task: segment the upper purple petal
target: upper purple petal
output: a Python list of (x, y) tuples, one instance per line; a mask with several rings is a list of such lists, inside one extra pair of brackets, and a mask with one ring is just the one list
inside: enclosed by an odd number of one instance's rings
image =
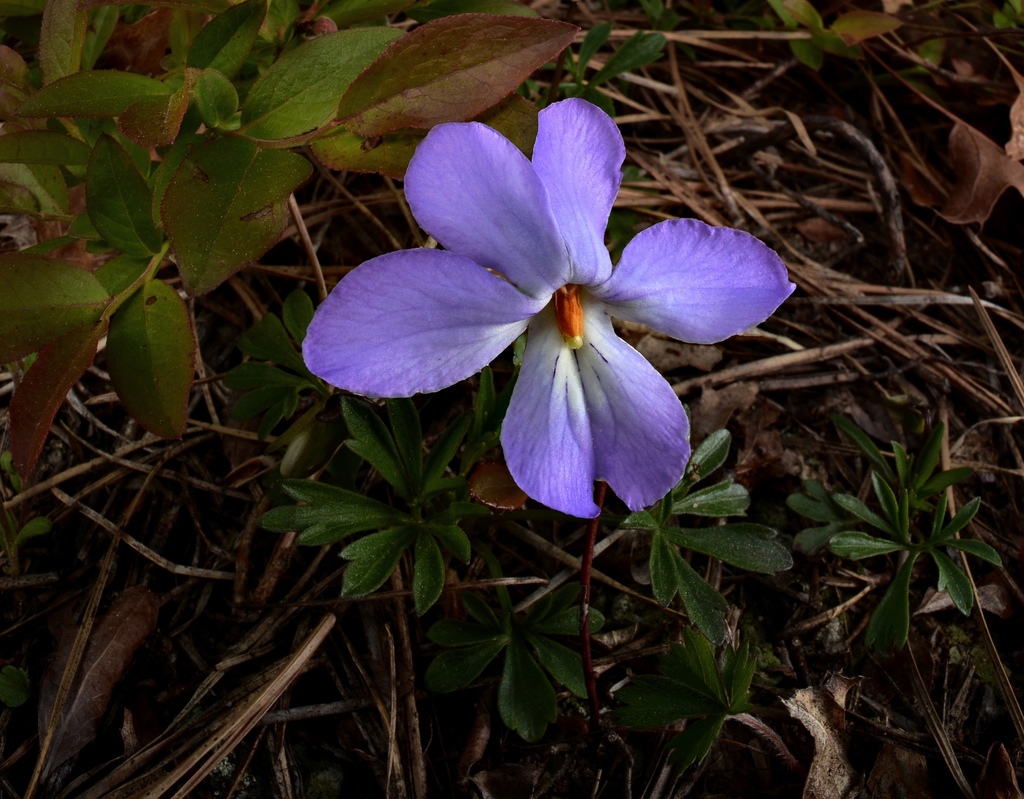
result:
[(766, 320), (796, 288), (789, 280), (786, 267), (776, 253), (754, 236), (735, 229), (710, 226), (693, 218), (661, 222), (639, 233), (625, 249), (609, 280), (593, 289), (594, 293), (612, 306), (611, 313), (617, 318), (645, 324), (656, 330), (684, 341), (696, 343), (714, 343), (744, 331)]
[(479, 123), (446, 123), (433, 128), (416, 150), (405, 176), (406, 196), (417, 222), (447, 249), (486, 267), (498, 270), (527, 294), (546, 298), (567, 282), (570, 272), (568, 255), (551, 210), (547, 194), (532, 164), (511, 142), (492, 129)]
[(605, 281), (611, 272), (611, 263), (604, 239), (610, 212), (621, 182), (621, 167), (626, 154), (623, 139), (613, 120), (596, 106), (581, 99), (569, 99), (554, 104), (540, 112), (538, 134), (533, 155), (533, 164), (547, 191), (553, 214), (569, 252), (572, 274), (568, 282), (589, 285)]
[(454, 253), (427, 249), (415, 249), (387, 254), (365, 262), (346, 276), (317, 309), (303, 344), (303, 353), (308, 369), (334, 386), (371, 397), (401, 397), (439, 390), (472, 375), (492, 360), (524, 331), (530, 318), (545, 303), (526, 296), (515, 287), (471, 261)]
[(664, 378), (635, 350), (615, 334), (606, 310), (600, 302), (584, 298), (584, 338), (578, 360), (594, 447), (597, 478), (605, 480), (631, 510), (637, 511), (658, 501), (681, 479), (690, 455), (688, 418), (680, 401)]
[(550, 305), (531, 322), (522, 366), (502, 428), (501, 439), (507, 465), (514, 480), (531, 497), (550, 507), (580, 518), (592, 518), (600, 512), (593, 499), (595, 467), (590, 427), (575, 351), (566, 346), (556, 323), (553, 309)]

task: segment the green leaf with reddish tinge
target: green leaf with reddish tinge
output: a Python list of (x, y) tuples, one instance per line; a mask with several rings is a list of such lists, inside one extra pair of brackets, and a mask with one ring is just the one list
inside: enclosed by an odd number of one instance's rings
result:
[(174, 248), (185, 287), (192, 295), (210, 291), (244, 266), (260, 256), (276, 243), (287, 219), (285, 204), (288, 195), (310, 175), (312, 165), (300, 156), (286, 151), (260, 150), (252, 142), (237, 138), (206, 141), (183, 160), (167, 187), (161, 207), (163, 224)]
[(24, 117), (116, 117), (136, 103), (150, 98), (170, 95), (175, 90), (167, 84), (139, 74), (110, 70), (95, 70), (75, 73), (49, 84), (32, 95), (17, 109), (17, 115)]
[(79, 140), (58, 132), (42, 130), (26, 130), (6, 133), (0, 137), (0, 162), (26, 164), (83, 165), (87, 163), (91, 152), (88, 145)]
[(161, 280), (152, 280), (125, 302), (114, 315), (111, 321), (106, 352), (111, 381), (128, 411), (149, 431), (166, 438), (179, 438), (184, 430), (187, 403), (193, 380), (195, 365), (195, 342), (187, 307), (174, 289)]
[(176, 138), (189, 103), (192, 74), (191, 69), (185, 72), (185, 82), (172, 95), (149, 97), (132, 104), (118, 118), (118, 128), (124, 136), (134, 143), (147, 148), (172, 144)]
[(27, 477), (34, 467), (54, 417), (68, 392), (93, 361), (99, 340), (106, 330), (106, 322), (77, 329), (60, 337), (42, 350), (21, 381), (10, 403), (10, 447), (18, 473)]
[(278, 140), (300, 135), (319, 128), (334, 119), (339, 101), (354, 79), (382, 53), (387, 45), (402, 35), (398, 29), (380, 27), (368, 27), (343, 31), (319, 37), (301, 44), (273, 64), (255, 83), (249, 93), (242, 111), (240, 132), (256, 140)]
[(423, 25), (390, 46), (381, 58), (355, 80), (342, 100), (339, 115), (349, 130), (367, 136), (377, 136), (402, 128), (429, 128), (442, 122), (471, 119), (510, 94), (535, 70), (553, 58), (572, 41), (578, 28), (566, 23), (520, 17), (467, 14), (433, 21)]
[(186, 63), (188, 67), (215, 70), (232, 79), (244, 63), (250, 52), (266, 15), (267, 5), (266, 0), (245, 0), (211, 20), (196, 36), (189, 50)]
[(87, 16), (87, 12), (79, 8), (78, 0), (48, 0), (43, 12), (39, 36), (39, 62), (44, 86), (59, 79), (77, 72), (81, 69), (82, 51), (85, 39)]
[(58, 166), (45, 164), (0, 163), (0, 212), (24, 213), (36, 216), (63, 216), (67, 214), (68, 200), (66, 183)]
[(160, 249), (162, 237), (156, 228), (151, 214), (152, 200), (148, 185), (123, 147), (109, 135), (103, 134), (95, 144), (86, 174), (86, 193), (88, 213), (97, 230), (110, 245), (122, 252), (133, 255), (155, 254)]
[(99, 320), (110, 297), (93, 274), (64, 262), (23, 254), (0, 255), (0, 283), (4, 287), (0, 294), (0, 363), (11, 361), (36, 351), (48, 343), (76, 329), (92, 326)]
[(423, 131), (405, 130), (392, 132), (380, 137), (367, 138), (342, 128), (325, 137), (312, 142), (311, 147), (317, 158), (330, 169), (382, 174), (395, 179), (402, 179), (415, 150), (425, 135)]
[(863, 41), (892, 31), (900, 27), (902, 23), (892, 15), (877, 12), (862, 10), (854, 10), (841, 15), (835, 20), (830, 27), (833, 33), (837, 34), (846, 45), (856, 45)]

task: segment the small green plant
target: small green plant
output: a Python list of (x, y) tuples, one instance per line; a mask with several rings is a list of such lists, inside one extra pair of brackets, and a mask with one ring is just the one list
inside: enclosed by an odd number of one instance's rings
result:
[[(557, 716), (557, 697), (548, 674), (578, 697), (586, 697), (586, 688), (580, 655), (554, 640), (550, 636), (573, 636), (579, 633), (578, 585), (570, 584), (550, 593), (534, 604), (522, 616), (513, 612), (507, 589), (500, 585), (496, 588), (501, 607), (499, 616), (479, 597), (466, 593), (461, 600), (471, 620), (441, 619), (428, 630), (430, 640), (449, 649), (436, 656), (426, 671), (426, 684), (431, 690), (442, 693), (463, 688), (475, 680), (491, 662), (504, 652), (504, 661), (498, 691), (498, 707), (503, 722), (529, 742), (538, 741)], [(598, 631), (604, 618), (594, 608), (590, 610), (590, 630)], [(487, 558), (494, 569), (498, 565), (493, 558)]]
[(729, 479), (693, 492), (694, 486), (719, 469), (727, 458), (731, 444), (731, 436), (727, 430), (719, 430), (707, 437), (693, 454), (682, 480), (665, 498), (650, 509), (629, 515), (622, 525), (649, 532), (651, 539), (649, 566), (652, 590), (656, 599), (665, 607), (678, 595), (691, 620), (710, 640), (721, 643), (725, 638), (727, 601), (706, 582), (682, 556), (680, 549), (703, 553), (743, 569), (761, 573), (774, 573), (792, 567), (792, 558), (787, 548), (775, 540), (776, 531), (763, 525), (750, 523), (735, 523), (703, 528), (679, 527), (679, 516), (726, 517), (744, 515), (749, 505), (749, 494), (745, 488)]
[(31, 695), (29, 679), (26, 670), (8, 664), (0, 672), (0, 702), (9, 707), (13, 708), (18, 707), (25, 703)]
[[(42, 516), (33, 518), (21, 525), (11, 511), (4, 509), (0, 514), (0, 547), (6, 556), (7, 564), (3, 569), (9, 576), (16, 576), (20, 573), (19, 556), (20, 546), (30, 539), (50, 532), (52, 526), (50, 520)], [(22, 482), (13, 463), (12, 452), (4, 451), (0, 456), (0, 467), (14, 491), (18, 494), (22, 489)]]
[(697, 632), (686, 629), (683, 644), (673, 644), (660, 663), (661, 676), (641, 676), (620, 691), (617, 698), (625, 704), (615, 712), (620, 722), (634, 728), (664, 727), (683, 719), (691, 719), (685, 730), (672, 738), (668, 745), (671, 751), (670, 760), (684, 769), (708, 756), (726, 718), (751, 711), (750, 686), (755, 667), (755, 659), (750, 656), (746, 644), (737, 649), (730, 646), (723, 650), (721, 668), (715, 662), (713, 649), (707, 640)]
[(823, 64), (826, 53), (846, 58), (861, 59), (865, 56), (859, 43), (899, 28), (902, 23), (892, 15), (873, 11), (853, 10), (842, 14), (826, 27), (820, 14), (809, 0), (767, 0), (787, 30), (806, 29), (810, 34), (809, 39), (795, 39), (790, 42), (791, 51), (802, 63), (814, 70), (819, 70)]
[(612, 100), (597, 88), (625, 73), (638, 69), (661, 58), (665, 48), (665, 37), (656, 33), (638, 32), (620, 46), (597, 72), (587, 78), (586, 73), (589, 62), (607, 42), (612, 30), (611, 24), (606, 23), (594, 27), (586, 35), (575, 58), (567, 56), (573, 81), (561, 87), (566, 96), (583, 98), (597, 105), (610, 115), (614, 114)]
[[(810, 498), (790, 499), (790, 507), (816, 520), (829, 522), (827, 527), (802, 533), (813, 533), (813, 543), (822, 543), (827, 534), (829, 550), (838, 555), (856, 560), (900, 552), (901, 561), (896, 574), (875, 610), (866, 633), (866, 644), (880, 650), (903, 647), (907, 640), (910, 619), (909, 594), (913, 567), (922, 554), (931, 557), (938, 571), (938, 590), (946, 589), (957, 608), (966, 615), (973, 607), (973, 591), (969, 579), (944, 550), (953, 549), (999, 565), (1001, 559), (992, 547), (980, 541), (955, 537), (976, 515), (981, 503), (979, 498), (970, 499), (947, 523), (946, 489), (971, 474), (969, 467), (937, 471), (945, 428), (939, 423), (916, 454), (910, 454), (899, 442), (892, 442), (893, 467), (864, 431), (845, 418), (834, 416), (833, 421), (870, 462), (873, 493), (882, 513), (873, 510), (863, 501), (838, 491), (824, 496), (824, 489), (812, 484)], [(846, 529), (865, 525), (884, 535)], [(836, 507), (848, 515), (837, 519)]]

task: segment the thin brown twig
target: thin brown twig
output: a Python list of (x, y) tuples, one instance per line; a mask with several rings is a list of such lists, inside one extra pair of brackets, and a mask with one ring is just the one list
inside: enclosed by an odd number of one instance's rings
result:
[(320, 301), (323, 302), (327, 296), (327, 289), (322, 269), (312, 241), (295, 197), (292, 193), (288, 198), (287, 205), (300, 236), (304, 248), (313, 270)]

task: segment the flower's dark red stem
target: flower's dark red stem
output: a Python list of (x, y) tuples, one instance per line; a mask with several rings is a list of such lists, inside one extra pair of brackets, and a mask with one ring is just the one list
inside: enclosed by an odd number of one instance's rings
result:
[[(594, 672), (589, 625), (591, 590), (592, 565), (599, 521), (599, 515), (590, 520), (587, 531), (586, 541), (580, 568), (580, 637), (584, 676), (591, 709), (591, 714), (589, 726), (591, 732), (598, 731), (600, 724), (600, 707), (598, 698), (596, 676)], [(607, 487), (604, 481), (596, 481), (595, 501), (599, 508), (603, 506)]]

